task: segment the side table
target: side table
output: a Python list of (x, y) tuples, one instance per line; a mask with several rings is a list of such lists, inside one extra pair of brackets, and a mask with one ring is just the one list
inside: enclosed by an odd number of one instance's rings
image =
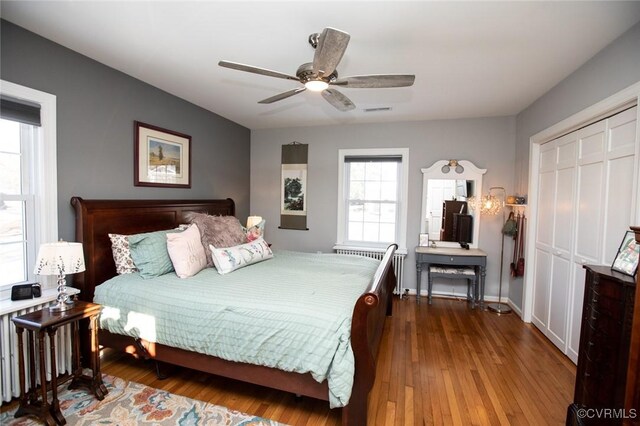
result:
[[(100, 370), (97, 318), (101, 309), (101, 305), (75, 300), (73, 308), (60, 312), (51, 312), (47, 308), (12, 318), (16, 328), (19, 354), (20, 405), (15, 414), (16, 418), (29, 414), (37, 415), (46, 425), (67, 424), (61, 412), (57, 395), (58, 380), (56, 368), (55, 337), (58, 328), (70, 323), (72, 331), (72, 374), (59, 382), (62, 383), (71, 378), (69, 388), (86, 387), (95, 395), (98, 400), (102, 400), (108, 392), (102, 381)], [(79, 320), (89, 318), (90, 325), (91, 347), (90, 364), (92, 372), (91, 376), (84, 375), (80, 361)], [(47, 399), (47, 393), (45, 359), (45, 335), (49, 336), (50, 346), (51, 388), (52, 400), (50, 404)], [(30, 390), (25, 392), (25, 363), (24, 356), (23, 335), (24, 329), (28, 330), (28, 348), (30, 379)], [(36, 365), (34, 332), (37, 332), (38, 346), (38, 356), (40, 368), (40, 382), (41, 402), (36, 389)]]

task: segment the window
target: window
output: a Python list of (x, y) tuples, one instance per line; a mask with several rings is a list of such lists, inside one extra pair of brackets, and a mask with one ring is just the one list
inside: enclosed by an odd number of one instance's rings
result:
[(3, 272), (0, 276), (0, 285), (27, 281), (29, 277), (26, 264), (35, 256), (33, 244), (28, 241), (28, 237), (35, 234), (33, 217), (34, 207), (34, 196), (32, 188), (32, 180), (29, 175), (32, 162), (33, 143), (38, 131), (38, 127), (10, 120), (0, 119), (0, 256), (3, 260), (2, 264)]
[(398, 243), (400, 249), (404, 250), (406, 246), (406, 209), (408, 173), (408, 148), (395, 149), (339, 150), (339, 166), (338, 238), (337, 246), (354, 246), (374, 248), (384, 248), (391, 243)]
[(0, 80), (0, 257), (2, 261), (2, 274), (0, 274), (0, 299), (5, 299), (9, 297), (11, 286), (17, 283), (38, 280), (45, 288), (53, 286), (52, 281), (33, 275), (33, 268), (38, 248), (41, 242), (57, 241), (56, 143), (55, 138), (55, 96)]

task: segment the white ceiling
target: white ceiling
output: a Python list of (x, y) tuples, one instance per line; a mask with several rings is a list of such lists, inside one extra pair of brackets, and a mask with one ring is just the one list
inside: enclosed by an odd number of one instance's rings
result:
[[(640, 2), (597, 1), (591, 2), (474, 2), (326, 1), (319, 2), (229, 1), (117, 1), (2, 1), (0, 12), (3, 18), (107, 65), (252, 129), (314, 125), (497, 116), (517, 114), (640, 20)], [(417, 77), (414, 87), (386, 89), (339, 89), (357, 105), (354, 111), (338, 112), (316, 93), (306, 92), (270, 105), (259, 105), (257, 101), (296, 87), (299, 83), (218, 67), (218, 61), (224, 59), (293, 74), (299, 65), (312, 60), (314, 51), (307, 41), (309, 34), (321, 31), (327, 25), (350, 33), (351, 41), (338, 69), (340, 76), (391, 73), (413, 73)], [(363, 108), (392, 107), (390, 112), (364, 112)]]

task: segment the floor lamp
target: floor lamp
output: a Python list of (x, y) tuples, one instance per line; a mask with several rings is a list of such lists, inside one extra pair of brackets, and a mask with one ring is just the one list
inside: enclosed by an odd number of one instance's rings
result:
[[(502, 233), (502, 227), (504, 227), (505, 221), (505, 210), (506, 192), (503, 187), (490, 187), (488, 195), (482, 198), (481, 207), (481, 214), (490, 214), (495, 215), (502, 211), (501, 238), (500, 271), (499, 269), (499, 294), (498, 303), (492, 303), (487, 305), (487, 309), (498, 314), (507, 314), (512, 312), (511, 308), (501, 302), (502, 290), (503, 268), (504, 246), (504, 236)], [(501, 199), (491, 193), (497, 191), (502, 195)]]

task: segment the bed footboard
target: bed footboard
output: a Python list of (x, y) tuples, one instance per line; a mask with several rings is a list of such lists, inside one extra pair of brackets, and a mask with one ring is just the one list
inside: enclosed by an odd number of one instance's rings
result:
[(385, 316), (391, 315), (392, 299), (393, 290), (396, 285), (396, 279), (392, 265), (392, 261), (397, 245), (393, 244), (388, 247), (371, 284), (356, 302), (352, 319), (351, 342), (355, 360), (355, 372), (354, 383), (349, 404), (343, 408), (342, 419), (342, 424), (352, 426), (367, 425), (367, 418), (368, 396), (375, 380), (376, 366), (376, 361), (385, 323)]

